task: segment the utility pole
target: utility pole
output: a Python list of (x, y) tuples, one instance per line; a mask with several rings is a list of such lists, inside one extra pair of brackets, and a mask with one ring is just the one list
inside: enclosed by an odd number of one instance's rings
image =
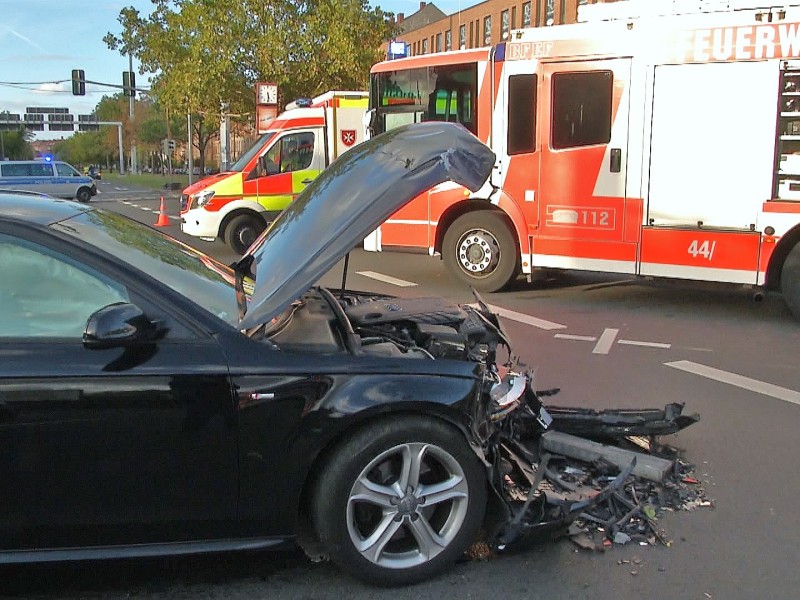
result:
[[(134, 125), (135, 115), (134, 107), (135, 103), (135, 96), (133, 92), (129, 97), (129, 119), (131, 135), (131, 168), (130, 170), (132, 174), (138, 174), (137, 160), (137, 156), (135, 140), (135, 129)], [(133, 69), (132, 54), (129, 53), (129, 72), (133, 74)]]
[(188, 141), (187, 145), (188, 159), (188, 183), (191, 185), (193, 182), (193, 157), (192, 138), (193, 140), (192, 131), (192, 126), (191, 113), (187, 113), (187, 133)]
[(220, 141), (220, 170), (224, 172), (228, 170), (230, 162), (230, 151), (229, 147), (230, 143), (229, 128), (229, 104), (221, 101)]

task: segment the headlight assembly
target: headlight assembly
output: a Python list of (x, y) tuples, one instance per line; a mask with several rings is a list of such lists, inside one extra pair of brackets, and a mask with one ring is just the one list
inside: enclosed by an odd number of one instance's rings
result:
[(215, 191), (211, 190), (204, 190), (194, 195), (195, 204), (198, 208), (206, 205), (215, 195)]

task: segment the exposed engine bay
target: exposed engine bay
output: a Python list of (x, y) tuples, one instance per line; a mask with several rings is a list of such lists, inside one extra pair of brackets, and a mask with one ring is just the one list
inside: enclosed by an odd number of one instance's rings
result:
[(314, 288), (294, 303), (277, 319), (266, 328), (264, 334), (281, 349), (290, 352), (334, 353), (348, 350), (376, 356), (428, 359), (451, 359), (481, 362), (493, 362), (498, 343), (508, 344), (490, 312), (483, 309), (457, 305), (438, 298), (415, 298), (409, 299), (355, 292), (334, 293), (324, 288)]

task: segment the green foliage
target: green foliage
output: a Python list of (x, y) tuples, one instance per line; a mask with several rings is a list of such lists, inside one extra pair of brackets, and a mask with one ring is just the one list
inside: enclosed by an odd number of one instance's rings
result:
[(101, 164), (105, 164), (108, 153), (104, 147), (103, 132), (101, 131), (91, 132), (78, 132), (70, 137), (58, 142), (54, 146), (53, 151), (56, 156), (62, 160), (74, 165)]
[(124, 8), (119, 15), (122, 34), (107, 34), (104, 39), (109, 48), (132, 54), (141, 62), (140, 71), (155, 74), (151, 90), (160, 103), (172, 110), (210, 119), (219, 115), (221, 103), (228, 104), (230, 113), (251, 115), (254, 110), (254, 84), (260, 80), (279, 84), (283, 104), (299, 96), (312, 96), (330, 89), (365, 89), (370, 66), (380, 58), (379, 45), (396, 33), (388, 14), (362, 0), (153, 0), (154, 11), (145, 18), (133, 7)]
[(17, 130), (0, 132), (1, 139), (0, 142), (0, 154), (4, 155), (5, 159), (12, 160), (28, 160), (34, 157), (33, 149), (30, 142), (31, 133), (25, 131), (23, 127)]

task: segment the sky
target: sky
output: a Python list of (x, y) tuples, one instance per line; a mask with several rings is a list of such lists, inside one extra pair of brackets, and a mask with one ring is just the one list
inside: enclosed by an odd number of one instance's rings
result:
[[(84, 69), (86, 80), (122, 85), (122, 72), (128, 70), (128, 58), (108, 49), (102, 39), (108, 32), (119, 33), (120, 27), (117, 17), (123, 7), (133, 6), (145, 15), (150, 14), (152, 5), (148, 0), (0, 0), (0, 58), (0, 110), (23, 115), (29, 106), (68, 108), (77, 122), (79, 114), (90, 114), (104, 95), (115, 94), (118, 89), (87, 83), (85, 96), (72, 96), (71, 91), (71, 69)], [(389, 12), (411, 15), (419, 9), (420, 0), (374, 0), (369, 3)], [(480, 0), (435, 0), (434, 4), (447, 15), (477, 4)], [(60, 132), (36, 133), (37, 139), (51, 139), (70, 134)], [(137, 85), (142, 86), (147, 78), (138, 74), (138, 67), (134, 59)]]

